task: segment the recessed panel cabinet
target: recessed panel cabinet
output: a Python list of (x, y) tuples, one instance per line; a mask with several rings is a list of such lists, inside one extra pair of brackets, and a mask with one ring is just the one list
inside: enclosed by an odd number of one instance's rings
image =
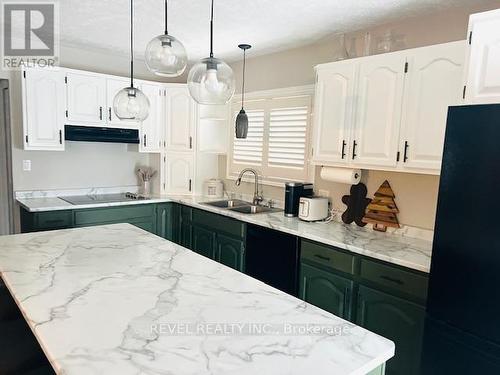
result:
[(114, 111), (113, 105), (114, 99), (117, 93), (123, 89), (130, 86), (130, 81), (129, 79), (114, 77), (106, 77), (106, 109), (105, 113), (106, 121), (106, 126), (113, 128), (129, 128), (136, 129), (138, 125), (136, 121), (125, 120), (119, 119), (116, 115)]
[(165, 156), (164, 166), (165, 170), (164, 176), (165, 192), (176, 194), (191, 194), (193, 188), (194, 158), (191, 153), (173, 152), (168, 152)]
[(355, 109), (356, 114), (353, 135), (351, 155), (352, 162), (360, 166), (382, 166), (395, 167), (397, 162), (396, 158), (402, 109), (406, 56), (398, 54), (389, 54), (370, 57), (365, 59), (360, 63), (357, 90), (358, 99)]
[(166, 117), (167, 121), (166, 127), (167, 133), (166, 139), (167, 149), (170, 151), (189, 151), (193, 149), (193, 131), (196, 119), (196, 105), (191, 97), (187, 88), (173, 88), (167, 87)]
[(23, 98), (23, 122), (24, 138), (23, 136), (24, 149), (29, 150), (43, 150), (64, 151), (64, 119), (66, 107), (65, 86), (65, 73), (59, 70), (39, 69), (31, 69), (23, 72), (23, 80), (22, 84)]
[(141, 152), (159, 153), (163, 149), (165, 121), (165, 90), (160, 85), (150, 84), (141, 84), (141, 89), (149, 100), (150, 104), (150, 111), (148, 116), (142, 123), (140, 127), (140, 143), (139, 148)]
[(448, 106), (462, 104), (462, 80), (465, 49), (465, 41), (455, 42), (326, 64), (317, 67), (317, 80), (315, 104), (314, 149), (313, 162), (318, 165), (347, 166), (355, 168), (400, 171), (433, 174), (439, 174), (441, 162)]
[(315, 140), (313, 158), (325, 161), (326, 160), (341, 163), (346, 163), (349, 161), (350, 141), (350, 131), (352, 127), (353, 116), (352, 115), (354, 100), (354, 90), (356, 74), (356, 66), (348, 62), (330, 64), (326, 67), (318, 69), (315, 98), (316, 102), (315, 107)]
[(466, 87), (464, 87), (464, 91), (466, 102), (471, 104), (492, 103), (500, 103), (500, 40), (499, 36), (500, 32), (500, 9), (471, 15), (469, 23), (468, 66), (466, 74)]
[(66, 75), (67, 89), (67, 116), (68, 124), (77, 125), (100, 125), (104, 126), (106, 123), (106, 80), (105, 76), (94, 74), (90, 72), (68, 72)]

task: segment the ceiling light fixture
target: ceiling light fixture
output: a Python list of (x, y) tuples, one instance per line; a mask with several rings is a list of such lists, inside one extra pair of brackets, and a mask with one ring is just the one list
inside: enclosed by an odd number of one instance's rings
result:
[(237, 46), (243, 50), (243, 64), (242, 87), (242, 97), (241, 104), (242, 102), (242, 107), (238, 115), (237, 115), (235, 127), (236, 138), (241, 139), (246, 139), (248, 132), (248, 117), (244, 109), (245, 80), (246, 60), (246, 50), (250, 49), (252, 45), (246, 44), (241, 44)]
[(165, 30), (163, 35), (160, 35), (151, 40), (146, 47), (145, 57), (146, 65), (151, 72), (159, 76), (170, 77), (177, 77), (183, 74), (187, 66), (187, 54), (184, 46), (178, 39), (168, 34), (168, 1), (165, 0)]
[(134, 87), (134, 69), (133, 30), (133, 0), (130, 0), (130, 51), (131, 55), (130, 68), (130, 79), (131, 81), (130, 86), (119, 91), (116, 95), (113, 102), (114, 111), (117, 117), (123, 120), (142, 121), (146, 119), (149, 114), (150, 104), (148, 99), (140, 89)]
[(189, 91), (194, 100), (200, 104), (216, 105), (217, 104), (225, 104), (233, 97), (235, 90), (235, 81), (233, 72), (229, 65), (219, 59), (213, 57), (213, 27), (214, 5), (214, 0), (212, 0), (211, 5), (210, 38), (210, 56), (201, 60), (191, 68), (188, 77), (188, 85)]

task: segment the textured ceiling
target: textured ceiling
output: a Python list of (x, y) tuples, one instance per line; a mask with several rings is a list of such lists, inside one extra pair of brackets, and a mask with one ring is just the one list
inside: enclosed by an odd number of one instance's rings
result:
[[(215, 0), (215, 56), (230, 60), (239, 59), (240, 55), (237, 45), (243, 42), (253, 44), (252, 55), (258, 55), (288, 49), (311, 43), (332, 33), (351, 31), (390, 21), (396, 18), (420, 15), (457, 6), (470, 5), (471, 1), (478, 2), (483, 0), (282, 0)], [(61, 44), (71, 46), (104, 49), (117, 53), (128, 53), (129, 13), (129, 0), (61, 0), (60, 4), (61, 14)], [(169, 33), (184, 42), (190, 61), (208, 55), (209, 41), (209, 20), (210, 0), (169, 0)], [(163, 0), (135, 0), (135, 39), (137, 56), (142, 56), (146, 44), (153, 37), (163, 32)]]

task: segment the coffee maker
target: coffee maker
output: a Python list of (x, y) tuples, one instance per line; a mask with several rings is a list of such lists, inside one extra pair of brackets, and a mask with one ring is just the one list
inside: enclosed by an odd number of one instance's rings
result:
[(290, 217), (297, 217), (299, 212), (299, 202), (301, 197), (309, 197), (313, 196), (313, 183), (291, 182), (286, 182), (285, 185), (285, 205), (284, 212), (285, 216)]

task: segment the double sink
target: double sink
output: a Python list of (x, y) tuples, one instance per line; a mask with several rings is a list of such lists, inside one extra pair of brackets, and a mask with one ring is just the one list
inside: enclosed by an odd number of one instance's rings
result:
[(230, 200), (223, 200), (203, 203), (203, 204), (215, 207), (227, 209), (236, 212), (244, 214), (252, 214), (267, 213), (278, 212), (282, 210), (280, 209), (274, 208), (257, 205), (251, 203), (243, 200), (232, 199)]

